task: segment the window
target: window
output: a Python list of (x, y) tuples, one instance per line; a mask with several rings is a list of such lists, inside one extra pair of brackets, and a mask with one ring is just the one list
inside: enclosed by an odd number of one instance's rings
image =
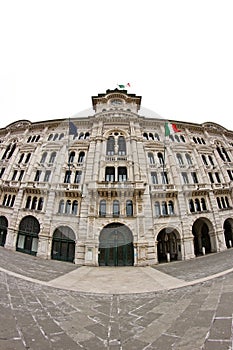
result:
[(202, 155), (202, 158), (204, 165), (208, 165), (208, 163), (206, 159), (206, 156), (204, 155)]
[(36, 173), (34, 181), (39, 181), (40, 179), (41, 174), (41, 170), (37, 170)]
[(31, 208), (31, 209), (35, 210), (33, 209), (36, 209), (37, 203), (37, 197), (33, 197)]
[(83, 151), (79, 153), (78, 162), (79, 163), (83, 163), (84, 162), (85, 154)]
[(0, 175), (0, 177), (1, 179), (5, 171), (5, 168), (1, 168)]
[(185, 154), (186, 159), (187, 163), (187, 164), (192, 165), (192, 160), (190, 155), (189, 154)]
[(161, 174), (162, 180), (162, 184), (168, 184), (168, 179), (167, 172), (162, 172)]
[(73, 151), (72, 151), (69, 156), (68, 163), (73, 163), (74, 161), (75, 156), (75, 152)]
[(17, 170), (14, 170), (12, 177), (12, 181), (15, 181), (17, 176)]
[(153, 153), (148, 153), (148, 157), (150, 165), (151, 164), (155, 164), (154, 156)]
[(24, 153), (23, 152), (20, 156), (20, 160), (19, 158), (18, 164), (20, 164), (22, 161), (24, 157)]
[(181, 173), (183, 181), (184, 184), (188, 184), (189, 183), (188, 176), (186, 172), (183, 172)]
[(42, 155), (40, 162), (42, 165), (45, 161), (47, 156), (47, 152), (44, 152)]
[(158, 156), (159, 163), (162, 165), (164, 165), (164, 159), (162, 153), (159, 152), (157, 156)]
[(107, 155), (114, 155), (114, 153), (115, 141), (113, 136), (110, 136), (107, 141)]
[(120, 213), (120, 207), (119, 202), (118, 200), (114, 200), (113, 203), (113, 216), (115, 217), (119, 217)]
[(115, 180), (115, 168), (113, 167), (106, 167), (105, 176), (105, 181), (110, 182), (116, 181)]
[(158, 184), (158, 177), (156, 172), (152, 172), (151, 174), (151, 178), (152, 184)]
[(74, 200), (72, 204), (72, 209), (71, 213), (72, 215), (76, 215), (77, 214), (78, 206), (78, 201), (76, 200)]
[(126, 155), (126, 145), (125, 138), (123, 136), (119, 136), (118, 139), (118, 155)]
[(21, 170), (19, 176), (18, 181), (22, 181), (24, 173), (24, 170)]
[(208, 175), (211, 183), (215, 183), (214, 182), (213, 176), (211, 172), (209, 172)]
[(56, 156), (56, 152), (52, 152), (51, 156), (50, 157), (49, 163), (54, 163)]
[(164, 216), (168, 215), (167, 203), (164, 201), (162, 203), (162, 215), (166, 215)]
[(221, 183), (220, 177), (218, 172), (215, 172), (215, 176), (218, 183)]
[(155, 216), (158, 217), (161, 215), (160, 204), (159, 202), (155, 202), (154, 206), (155, 212)]
[(104, 217), (106, 216), (106, 200), (102, 200), (100, 201), (99, 212), (99, 216)]
[(64, 200), (62, 200), (64, 199), (60, 200), (59, 204), (58, 213), (62, 214), (64, 211)]
[(126, 216), (133, 216), (133, 205), (132, 200), (127, 200), (126, 203)]
[(50, 170), (46, 170), (44, 178), (44, 182), (48, 182), (50, 178), (51, 172)]
[(120, 182), (127, 181), (127, 168), (125, 167), (118, 167), (118, 181)]
[(70, 214), (71, 210), (71, 200), (67, 200), (66, 202), (65, 209), (65, 214)]
[(183, 159), (181, 155), (182, 154), (177, 153), (179, 154), (176, 154), (177, 160), (178, 160), (178, 164), (182, 166), (183, 165), (184, 165)]
[(25, 164), (29, 162), (31, 155), (31, 153), (28, 153), (26, 157)]
[(43, 204), (44, 200), (43, 197), (40, 197), (38, 203), (37, 211), (38, 210), (42, 210), (43, 208)]
[(64, 183), (70, 183), (71, 176), (71, 172), (69, 169), (67, 172), (66, 170), (64, 181)]
[(168, 211), (169, 215), (174, 215), (174, 205), (172, 201), (169, 201), (168, 204)]
[(191, 172), (191, 176), (193, 181), (193, 183), (197, 184), (198, 182), (197, 176), (196, 172)]
[(81, 181), (82, 171), (77, 171), (76, 170), (75, 175), (74, 183), (80, 183)]

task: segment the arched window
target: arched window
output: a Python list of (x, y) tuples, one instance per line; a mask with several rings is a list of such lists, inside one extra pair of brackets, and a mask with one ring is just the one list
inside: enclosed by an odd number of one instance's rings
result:
[(43, 209), (43, 205), (44, 201), (43, 197), (40, 197), (38, 203), (37, 210), (41, 210), (40, 211)]
[(195, 212), (195, 209), (193, 199), (190, 199), (189, 202), (189, 206), (190, 212)]
[(25, 164), (29, 162), (31, 155), (31, 153), (28, 153), (26, 157)]
[(62, 200), (64, 199), (60, 200), (59, 204), (58, 213), (63, 214), (64, 210), (64, 200)]
[(102, 200), (100, 201), (99, 210), (99, 216), (104, 217), (106, 216), (106, 200)]
[(161, 215), (160, 203), (158, 202), (159, 201), (155, 202), (154, 206), (155, 212), (155, 216), (158, 217)]
[(41, 164), (45, 162), (47, 156), (47, 152), (44, 152), (42, 155), (40, 163), (41, 163)]
[(217, 197), (217, 202), (219, 210), (220, 209), (222, 208), (221, 202), (219, 197)]
[(58, 134), (56, 133), (53, 138), (53, 141), (56, 141), (58, 138)]
[(114, 155), (114, 151), (115, 141), (113, 136), (110, 136), (107, 141), (107, 147), (106, 154), (109, 155)]
[(37, 135), (35, 141), (38, 142), (40, 138), (40, 135)]
[(31, 201), (31, 196), (28, 196), (26, 203), (26, 208), (29, 209), (30, 209)]
[(126, 155), (126, 145), (125, 138), (123, 136), (119, 136), (118, 139), (118, 155)]
[(83, 151), (79, 153), (78, 162), (79, 163), (83, 163), (84, 162), (85, 154)]
[(72, 204), (72, 214), (75, 215), (77, 214), (78, 208), (78, 201), (76, 200), (74, 200)]
[(149, 140), (154, 140), (154, 137), (152, 133), (149, 133)]
[(196, 211), (201, 211), (200, 202), (198, 198), (196, 198), (195, 201), (195, 207)]
[(127, 200), (126, 203), (126, 216), (133, 216), (133, 204), (132, 200)]
[(54, 163), (56, 156), (56, 152), (52, 152), (50, 156), (49, 163)]
[(115, 217), (119, 217), (120, 213), (120, 207), (119, 202), (118, 200), (114, 200), (113, 203), (113, 216)]
[(118, 181), (120, 182), (124, 181), (127, 181), (127, 168), (125, 167), (118, 167)]
[(214, 164), (212, 156), (209, 155), (208, 157), (210, 162), (213, 167), (214, 165)]
[(155, 164), (154, 156), (153, 153), (149, 152), (151, 153), (148, 153), (149, 163), (151, 164)]
[(184, 165), (183, 159), (180, 153), (177, 153), (176, 155), (178, 162), (179, 165)]
[(143, 138), (146, 140), (148, 140), (148, 134), (147, 133), (143, 133)]
[(63, 139), (64, 137), (64, 133), (61, 133), (59, 136), (59, 140)]
[(160, 137), (159, 137), (158, 133), (155, 133), (155, 139), (156, 141), (160, 141)]
[(168, 215), (167, 203), (164, 201), (162, 203), (162, 215)]
[(90, 133), (88, 132), (86, 132), (84, 138), (85, 139), (89, 139), (90, 135)]
[(190, 155), (186, 153), (185, 155), (187, 163), (190, 165), (192, 165), (192, 160)]
[(164, 160), (163, 155), (160, 151), (157, 155), (158, 157), (159, 162), (162, 166), (164, 164)]
[(35, 197), (37, 196), (33, 197), (31, 208), (32, 209), (36, 209), (37, 203), (37, 197)]
[(201, 198), (201, 207), (203, 211), (207, 210), (206, 203), (204, 198)]
[(2, 205), (5, 206), (6, 204), (7, 198), (7, 194), (5, 194), (4, 197)]
[(73, 163), (74, 161), (75, 156), (75, 152), (73, 151), (72, 151), (69, 156), (68, 163)]
[(173, 201), (169, 201), (168, 204), (168, 211), (169, 215), (174, 215), (174, 206)]
[(184, 136), (182, 135), (180, 135), (180, 138), (183, 143), (185, 143), (186, 142)]
[(105, 174), (105, 181), (110, 182), (116, 181), (115, 180), (115, 168), (113, 167), (106, 167)]
[(177, 135), (175, 135), (175, 140), (178, 142), (180, 142), (179, 136)]
[(204, 155), (202, 155), (202, 159), (204, 164), (207, 165), (208, 165), (208, 163), (206, 159), (206, 156)]
[(53, 134), (50, 134), (48, 137), (48, 141), (51, 141), (53, 138)]
[(70, 214), (71, 210), (71, 200), (67, 200), (66, 203), (65, 210), (65, 214)]
[(169, 136), (170, 140), (174, 142), (174, 138), (172, 134), (170, 135)]
[(22, 161), (24, 157), (24, 153), (23, 152), (20, 156), (20, 160), (19, 158), (18, 164), (20, 164)]
[(80, 139), (78, 140), (84, 139), (84, 134), (85, 133), (81, 132), (78, 139)]
[(10, 150), (9, 154), (8, 155), (7, 159), (10, 159), (14, 152), (16, 148), (16, 144), (14, 143)]

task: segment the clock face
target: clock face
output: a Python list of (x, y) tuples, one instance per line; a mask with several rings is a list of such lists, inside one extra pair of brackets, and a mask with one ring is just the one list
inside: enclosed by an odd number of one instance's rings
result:
[(111, 99), (111, 104), (114, 105), (121, 105), (122, 104), (122, 100), (118, 99), (113, 99), (112, 101)]

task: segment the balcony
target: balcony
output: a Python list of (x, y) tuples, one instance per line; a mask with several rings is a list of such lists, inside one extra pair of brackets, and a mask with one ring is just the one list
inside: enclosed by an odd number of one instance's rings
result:
[(125, 181), (119, 182), (109, 182), (103, 181), (97, 183), (97, 190), (99, 194), (100, 195), (105, 197), (108, 196), (114, 197), (123, 195), (132, 196), (139, 195), (140, 197), (144, 193), (146, 186), (147, 185), (140, 181), (136, 182)]

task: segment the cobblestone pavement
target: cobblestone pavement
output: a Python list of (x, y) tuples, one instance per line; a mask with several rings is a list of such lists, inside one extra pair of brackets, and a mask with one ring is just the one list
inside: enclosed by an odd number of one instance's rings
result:
[[(232, 350), (233, 298), (233, 272), (217, 278), (191, 286), (151, 293), (119, 295), (110, 294), (106, 295), (83, 293), (52, 288), (42, 284), (30, 282), (22, 278), (15, 277), (0, 271), (0, 350), (47, 350), (51, 349), (62, 350), (102, 350), (106, 349), (111, 350), (194, 350), (198, 349), (209, 350)], [(202, 272), (197, 270), (203, 267), (206, 275), (222, 271), (232, 267), (233, 249), (222, 253), (214, 254), (187, 262), (181, 262), (159, 265), (158, 268), (177, 277), (181, 275), (184, 280), (186, 267), (189, 280), (197, 278), (203, 277)], [(38, 279), (49, 281), (49, 277), (54, 278), (74, 269), (74, 265), (51, 261), (44, 261), (19, 253), (6, 251), (3, 247), (0, 251), (0, 259), (1, 267), (13, 269), (16, 261), (22, 271), (30, 264), (31, 276), (35, 278), (34, 266)], [(42, 267), (36, 269), (35, 264)], [(8, 264), (3, 266), (3, 260)]]

